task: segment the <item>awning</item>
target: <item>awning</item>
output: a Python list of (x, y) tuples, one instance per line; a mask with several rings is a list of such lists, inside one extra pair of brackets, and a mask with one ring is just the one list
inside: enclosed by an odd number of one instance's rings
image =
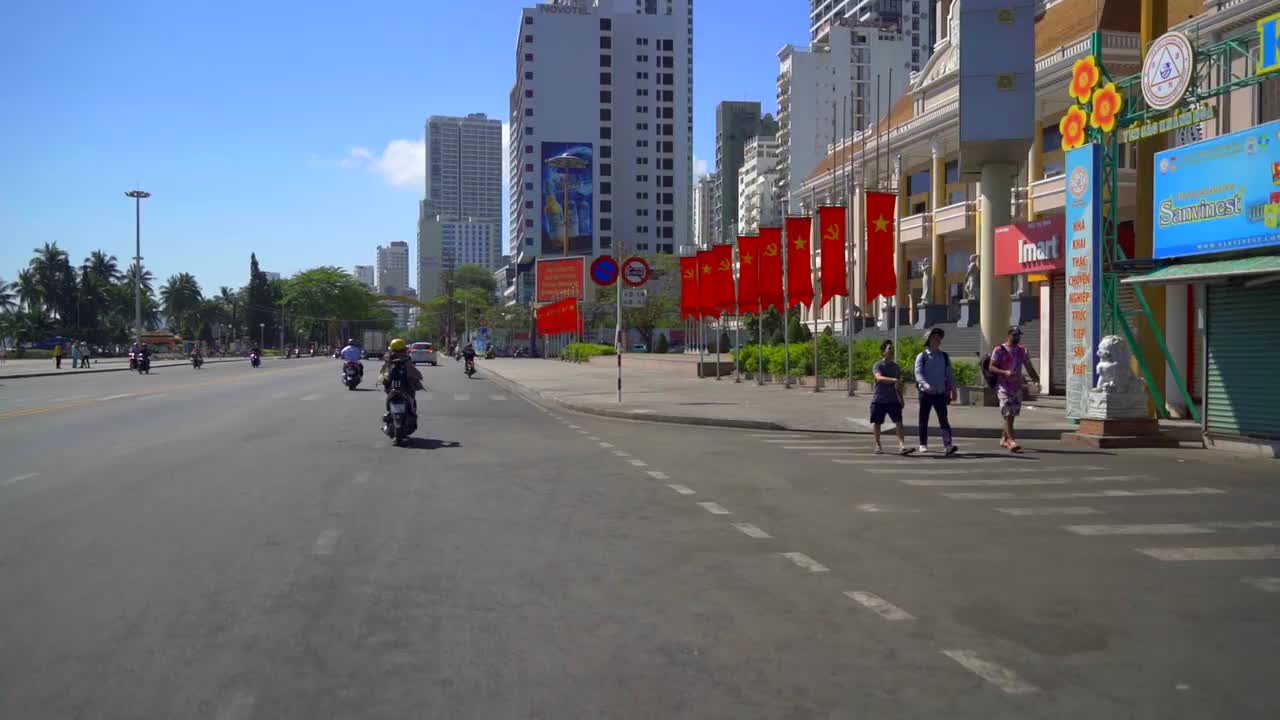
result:
[(1122, 279), (1121, 284), (1168, 284), (1195, 283), (1280, 273), (1280, 256), (1276, 255), (1203, 262), (1196, 262), (1173, 265), (1157, 269), (1142, 275)]

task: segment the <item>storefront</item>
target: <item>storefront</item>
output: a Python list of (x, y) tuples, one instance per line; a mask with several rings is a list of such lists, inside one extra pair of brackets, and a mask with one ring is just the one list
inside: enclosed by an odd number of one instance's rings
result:
[(1280, 322), (1276, 322), (1280, 299), (1280, 125), (1278, 121), (1156, 154), (1154, 182), (1154, 256), (1160, 266), (1147, 274), (1124, 280), (1129, 284), (1193, 285), (1196, 297), (1192, 331), (1201, 337), (1203, 372), (1188, 374), (1199, 381), (1204, 430), (1208, 439), (1280, 442), (1280, 387), (1271, 357), (1280, 345)]
[(1028, 286), (1036, 288), (1030, 293), (1039, 299), (1039, 357), (1036, 363), (1041, 370), (1042, 379), (1051, 394), (1063, 394), (1065, 387), (1066, 365), (1065, 309), (1066, 305), (1065, 261), (1065, 223), (1063, 214), (1038, 220), (997, 227), (995, 231), (995, 275), (1000, 276), (1026, 276)]

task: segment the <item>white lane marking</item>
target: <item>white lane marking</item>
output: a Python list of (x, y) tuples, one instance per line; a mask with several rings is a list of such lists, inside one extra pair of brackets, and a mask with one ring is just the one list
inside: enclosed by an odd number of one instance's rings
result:
[(489, 400), (496, 401), (506, 401), (508, 398), (504, 395), (491, 395)]
[(576, 431), (580, 434), (585, 436), (589, 434), (589, 431), (580, 429)]
[[(829, 444), (806, 444), (802, 445), (784, 445), (780, 447), (785, 450), (817, 450), (830, 449), (831, 445)], [(838, 444), (846, 446), (850, 443), (842, 442)]]
[(1271, 529), (1280, 528), (1280, 521), (1213, 521), (1191, 523), (1106, 525), (1068, 525), (1063, 528), (1079, 535), (1097, 536), (1104, 535), (1173, 535), (1212, 534), (1222, 530), (1234, 530)]
[(224, 708), (217, 716), (217, 720), (249, 720), (253, 715), (256, 700), (253, 695), (242, 691), (237, 691)]
[[(881, 474), (908, 474), (931, 475), (964, 474), (979, 472), (989, 472), (991, 468), (935, 469), (876, 468), (869, 468), (866, 472)], [(1021, 466), (1017, 466), (1016, 472), (1069, 472), (1079, 470), (1100, 470), (1104, 468), (1096, 466)], [(966, 459), (952, 460), (948, 459), (935, 461), (938, 467), (954, 463), (974, 462)], [(1011, 466), (1010, 471), (1015, 472)], [(922, 465), (915, 462), (917, 466)]]
[(1129, 475), (1127, 476), (1093, 476), (1049, 478), (988, 478), (968, 480), (899, 479), (898, 482), (913, 486), (944, 487), (979, 486), (1026, 486), (1059, 485), (1082, 483), (1123, 482), (1134, 480), (1151, 479), (1146, 475)]
[(1243, 578), (1242, 581), (1258, 589), (1268, 592), (1280, 593), (1280, 577), (1253, 577), (1251, 578)]
[(1183, 561), (1231, 561), (1236, 560), (1247, 561), (1280, 559), (1280, 545), (1262, 545), (1260, 546), (1213, 547), (1153, 548), (1137, 548), (1138, 552), (1162, 561), (1172, 562)]
[(631, 457), (629, 453), (625, 451), (615, 449), (611, 452), (619, 457), (626, 458)]
[(902, 512), (913, 513), (920, 511), (917, 509), (883, 505), (872, 503), (865, 503), (857, 506), (857, 509), (864, 512)]
[(1015, 516), (1065, 515), (1088, 515), (1105, 514), (1100, 510), (1085, 506), (1034, 506), (1032, 507), (995, 508), (996, 511)]
[(140, 399), (144, 401), (154, 399), (161, 399), (167, 397), (169, 393), (158, 393), (156, 394), (148, 394), (141, 397)]
[(570, 424), (567, 426), (571, 429), (577, 430), (581, 427), (574, 424)]
[(688, 487), (683, 485), (677, 484), (670, 484), (667, 486), (679, 494), (684, 495), (690, 495), (695, 494), (695, 491)]
[(313, 554), (320, 555), (330, 555), (333, 553), (339, 538), (339, 532), (333, 529), (329, 529), (322, 532), (318, 537), (313, 546)]
[(458, 393), (453, 395), (453, 400), (461, 402), (470, 400), (470, 395), (466, 393)]
[(1011, 492), (976, 492), (942, 493), (947, 498), (961, 500), (1005, 500), (1028, 499), (1073, 499), (1119, 497), (1133, 497), (1220, 494), (1225, 494), (1223, 490), (1204, 487), (1194, 487), (1192, 488), (1161, 488), (1134, 490), (1108, 490), (1073, 492), (1053, 492), (1020, 494)]
[(287, 396), (288, 392), (278, 392), (273, 394), (272, 394), (271, 398), (276, 400), (283, 399)]
[(589, 435), (588, 438), (589, 440), (599, 442), (600, 440), (599, 436)]
[(669, 476), (661, 471), (654, 470), (650, 470), (646, 473), (656, 480), (668, 480)]
[(311, 394), (305, 395), (299, 398), (300, 401), (309, 401), (319, 399), (324, 395), (317, 393), (313, 393)]
[(358, 484), (363, 484), (367, 483), (370, 477), (370, 472), (364, 471), (355, 476), (354, 482)]
[(781, 556), (788, 559), (798, 566), (814, 573), (823, 572), (829, 572), (828, 568), (805, 554), (797, 552), (788, 552), (786, 553), (780, 553)]
[(8, 487), (23, 481), (37, 477), (40, 474), (37, 472), (31, 472), (12, 477), (0, 483), (0, 486)]
[[(1003, 461), (997, 459), (951, 458), (926, 459), (922, 460), (897, 455), (896, 451), (887, 451), (884, 456), (873, 458), (849, 459), (833, 459), (832, 463), (850, 465), (869, 465), (888, 466), (893, 465), (912, 466), (919, 468), (928, 463), (936, 463), (936, 467), (958, 465), (988, 464)], [(960, 470), (932, 471), (922, 471), (926, 474), (932, 473), (945, 474), (961, 474), (971, 472), (986, 472), (987, 469), (971, 468)], [(920, 472), (918, 469), (910, 471), (901, 471), (905, 474)], [(866, 455), (866, 451), (858, 454)]]
[(52, 399), (48, 402), (62, 402), (86, 398), (91, 396), (87, 395), (81, 394), (83, 395), (78, 395), (55, 398)]
[(634, 466), (639, 467), (646, 467), (647, 463), (643, 461), (638, 459), (633, 458), (629, 459), (629, 463)]
[(746, 434), (747, 437), (763, 439), (767, 442), (777, 442), (782, 443), (789, 442), (793, 440), (803, 440), (814, 436), (806, 434), (788, 434), (784, 435), (777, 433), (767, 433), (765, 434)]
[(124, 393), (104, 397), (97, 399), (100, 401), (106, 401), (126, 398), (133, 397), (135, 393)]
[(733, 527), (750, 537), (757, 539), (769, 539), (773, 536), (754, 525), (749, 523), (733, 523)]
[(975, 652), (968, 650), (943, 650), (942, 653), (962, 666), (998, 688), (1008, 694), (1027, 694), (1037, 692), (1037, 687), (1023, 680), (1011, 670), (982, 658)]
[(698, 504), (710, 513), (718, 515), (725, 515), (732, 513), (727, 509), (715, 502), (699, 502)]
[(611, 448), (616, 447), (612, 444), (607, 442), (598, 442), (599, 446), (603, 448)]
[(844, 595), (882, 616), (885, 620), (896, 621), (915, 620), (914, 616), (880, 597), (872, 593), (864, 591), (846, 591)]

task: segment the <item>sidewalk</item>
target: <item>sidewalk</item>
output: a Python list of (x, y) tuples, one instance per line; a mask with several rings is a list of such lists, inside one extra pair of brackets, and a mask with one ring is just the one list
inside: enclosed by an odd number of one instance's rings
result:
[[(95, 358), (88, 369), (72, 369), (70, 357), (64, 357), (61, 370), (55, 368), (53, 359), (9, 359), (0, 365), (0, 380), (62, 376), (73, 376), (97, 373), (129, 371), (128, 358)], [(190, 365), (190, 359), (185, 358), (169, 360), (153, 360), (152, 367), (157, 368)], [(248, 362), (245, 357), (209, 357), (205, 359), (206, 364), (233, 362)], [(270, 360), (277, 361), (278, 357)]]
[[(785, 388), (780, 384), (757, 385), (748, 379), (736, 384), (731, 373), (719, 382), (713, 378), (699, 379), (694, 376), (695, 356), (685, 361), (641, 355), (623, 355), (623, 404), (617, 402), (617, 370), (614, 357), (598, 358), (591, 363), (574, 364), (554, 360), (502, 358), (484, 361), (479, 367), (540, 400), (575, 411), (605, 416), (675, 423), (773, 430), (870, 433), (868, 395), (848, 396), (843, 388), (813, 392), (812, 386)], [(1017, 424), (1018, 437), (1027, 440), (1058, 440), (1063, 433), (1075, 431), (1076, 426), (1066, 420), (1061, 398), (1046, 398), (1041, 403), (1025, 403)], [(955, 437), (1000, 438), (1000, 419), (997, 408), (952, 405), (949, 415)], [(917, 404), (908, 399), (904, 420), (909, 441), (915, 437)], [(936, 424), (931, 424), (930, 437), (937, 437)]]

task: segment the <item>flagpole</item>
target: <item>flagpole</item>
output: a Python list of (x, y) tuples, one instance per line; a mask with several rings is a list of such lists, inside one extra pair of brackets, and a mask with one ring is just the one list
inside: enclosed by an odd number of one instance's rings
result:
[(850, 231), (853, 227), (850, 210), (852, 205), (849, 193), (848, 172), (849, 172), (851, 116), (853, 109), (849, 96), (843, 99), (842, 121), (844, 128), (842, 143), (842, 189), (846, 234), (846, 282), (847, 286), (846, 315), (847, 394), (850, 398), (855, 395), (853, 371), (854, 339), (854, 304), (856, 299), (854, 293), (854, 273), (859, 270), (855, 267), (853, 245), (857, 240)]
[(787, 197), (783, 197), (781, 201), (783, 221), (781, 231), (782, 269), (783, 291), (784, 297), (782, 318), (783, 322), (784, 348), (784, 389), (790, 389), (793, 385), (790, 371), (789, 354), (789, 285), (788, 271), (789, 239), (786, 224), (786, 219), (788, 214), (789, 204)]
[[(615, 316), (616, 324), (615, 339), (616, 347), (615, 351), (617, 368), (617, 401), (621, 404), (623, 400), (622, 393), (622, 356), (625, 343), (623, 332), (621, 295), (622, 285), (621, 273), (619, 271), (614, 279), (615, 291)], [(622, 258), (622, 241), (620, 237), (614, 251), (620, 269)]]
[[(811, 301), (811, 314), (813, 318), (814, 330), (812, 334), (813, 342), (813, 354), (815, 375), (813, 393), (821, 392), (821, 379), (819, 361), (819, 343), (818, 318), (821, 307), (821, 280), (814, 261), (816, 249), (812, 241), (812, 232), (811, 230), (810, 245), (811, 256), (810, 260), (812, 281), (814, 288), (814, 295)], [(816, 212), (816, 199), (811, 192), (811, 202), (814, 206), (809, 212)], [(819, 225), (819, 237), (821, 237), (821, 229)], [(811, 227), (815, 224), (811, 221)], [(833, 115), (833, 125), (835, 120)]]
[(758, 239), (757, 244), (755, 268), (756, 278), (756, 295), (757, 305), (755, 314), (757, 322), (757, 386), (763, 386), (763, 310), (763, 304), (761, 300), (760, 267), (762, 260), (762, 244)]
[[(895, 199), (895, 221), (894, 225), (895, 231), (895, 278), (898, 283), (904, 282), (904, 278), (897, 278), (898, 262), (898, 255), (901, 251), (901, 243), (900, 232), (901, 220), (900, 216), (901, 203)], [(897, 302), (897, 288), (895, 283), (892, 306), (892, 314), (891, 318), (893, 322), (895, 362), (898, 362), (898, 345), (900, 320)], [(902, 183), (902, 157), (899, 153), (896, 157), (896, 174), (898, 183)]]
[(740, 290), (739, 283), (741, 271), (741, 257), (736, 234), (735, 237), (735, 251), (739, 265), (738, 266), (738, 272), (734, 276), (735, 312), (735, 354), (734, 358), (735, 366), (735, 383), (741, 384), (741, 370), (739, 361), (741, 352), (740, 334), (741, 324)]

